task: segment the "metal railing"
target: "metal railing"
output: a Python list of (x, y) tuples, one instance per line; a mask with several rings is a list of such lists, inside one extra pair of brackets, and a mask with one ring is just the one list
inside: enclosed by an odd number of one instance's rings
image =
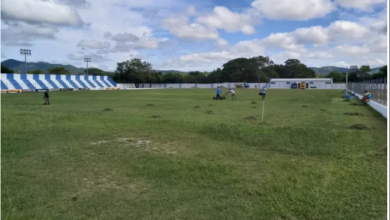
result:
[(387, 78), (383, 78), (385, 79), (377, 79), (361, 82), (348, 82), (348, 90), (363, 96), (364, 95), (364, 91), (368, 91), (370, 92), (372, 96), (372, 100), (376, 102), (384, 105), (387, 106)]

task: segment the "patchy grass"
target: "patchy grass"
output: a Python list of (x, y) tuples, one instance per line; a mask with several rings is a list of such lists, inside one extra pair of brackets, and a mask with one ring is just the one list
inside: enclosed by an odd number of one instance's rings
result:
[[(338, 101), (341, 91), (323, 90), (268, 90), (264, 122), (242, 120), (250, 115), (254, 118), (261, 118), (262, 100), (255, 90), (241, 89), (237, 92), (241, 98), (233, 102), (216, 102), (208, 97), (216, 91), (207, 89), (156, 90), (57, 92), (51, 94), (51, 106), (41, 106), (41, 93), (13, 94), (2, 94), (2, 189), (1, 193), (2, 219), (222, 219), (386, 219), (386, 204), (387, 176), (386, 120), (367, 106), (353, 106), (346, 102)], [(346, 128), (357, 123), (376, 130), (359, 130)], [(206, 106), (216, 114), (209, 114), (193, 108), (197, 105)], [(359, 111), (366, 117), (351, 117), (342, 113)], [(115, 110), (107, 114), (101, 111), (108, 106)], [(310, 109), (301, 107), (310, 104)]]

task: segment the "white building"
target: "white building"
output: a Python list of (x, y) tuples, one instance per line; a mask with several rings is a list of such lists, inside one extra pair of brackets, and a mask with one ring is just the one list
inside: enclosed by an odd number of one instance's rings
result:
[(332, 89), (333, 82), (333, 78), (288, 78), (290, 79), (284, 78), (285, 79), (280, 78), (276, 78), (274, 79), (270, 79), (269, 88), (290, 89), (295, 86), (295, 88), (300, 88), (300, 85), (303, 84), (305, 89)]

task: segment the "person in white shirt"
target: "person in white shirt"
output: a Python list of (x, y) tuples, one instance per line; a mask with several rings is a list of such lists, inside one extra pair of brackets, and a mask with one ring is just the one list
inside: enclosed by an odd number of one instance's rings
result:
[(262, 90), (261, 91), (260, 95), (261, 95), (263, 100), (264, 100), (266, 95), (267, 90), (268, 89), (264, 86)]
[(235, 92), (233, 89), (229, 89), (229, 90), (225, 95), (229, 93), (233, 94), (232, 95), (232, 100), (233, 100), (237, 99), (235, 93)]

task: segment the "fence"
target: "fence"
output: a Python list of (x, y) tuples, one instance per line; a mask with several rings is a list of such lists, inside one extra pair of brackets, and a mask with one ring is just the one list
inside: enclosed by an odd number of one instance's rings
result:
[[(160, 89), (167, 88), (216, 88), (217, 86), (221, 86), (227, 88), (236, 88), (236, 84), (243, 85), (245, 84), (243, 83), (227, 82), (225, 83), (211, 83), (207, 84), (193, 83), (168, 83), (164, 84), (142, 83), (139, 86), (139, 88), (162, 88)], [(122, 89), (131, 89), (136, 88), (134, 83), (117, 83), (117, 87), (118, 87)], [(264, 86), (269, 87), (269, 83), (248, 83), (249, 87), (250, 88), (259, 89), (263, 87)], [(343, 83), (339, 83), (337, 84), (332, 84), (331, 90), (332, 89), (345, 89), (345, 84)]]
[(353, 83), (348, 83), (348, 90), (352, 91), (353, 92), (362, 96), (364, 96), (364, 91), (368, 91), (370, 92), (372, 96), (372, 100), (380, 104), (387, 106), (387, 78), (383, 78), (385, 79), (378, 79), (361, 82)]

